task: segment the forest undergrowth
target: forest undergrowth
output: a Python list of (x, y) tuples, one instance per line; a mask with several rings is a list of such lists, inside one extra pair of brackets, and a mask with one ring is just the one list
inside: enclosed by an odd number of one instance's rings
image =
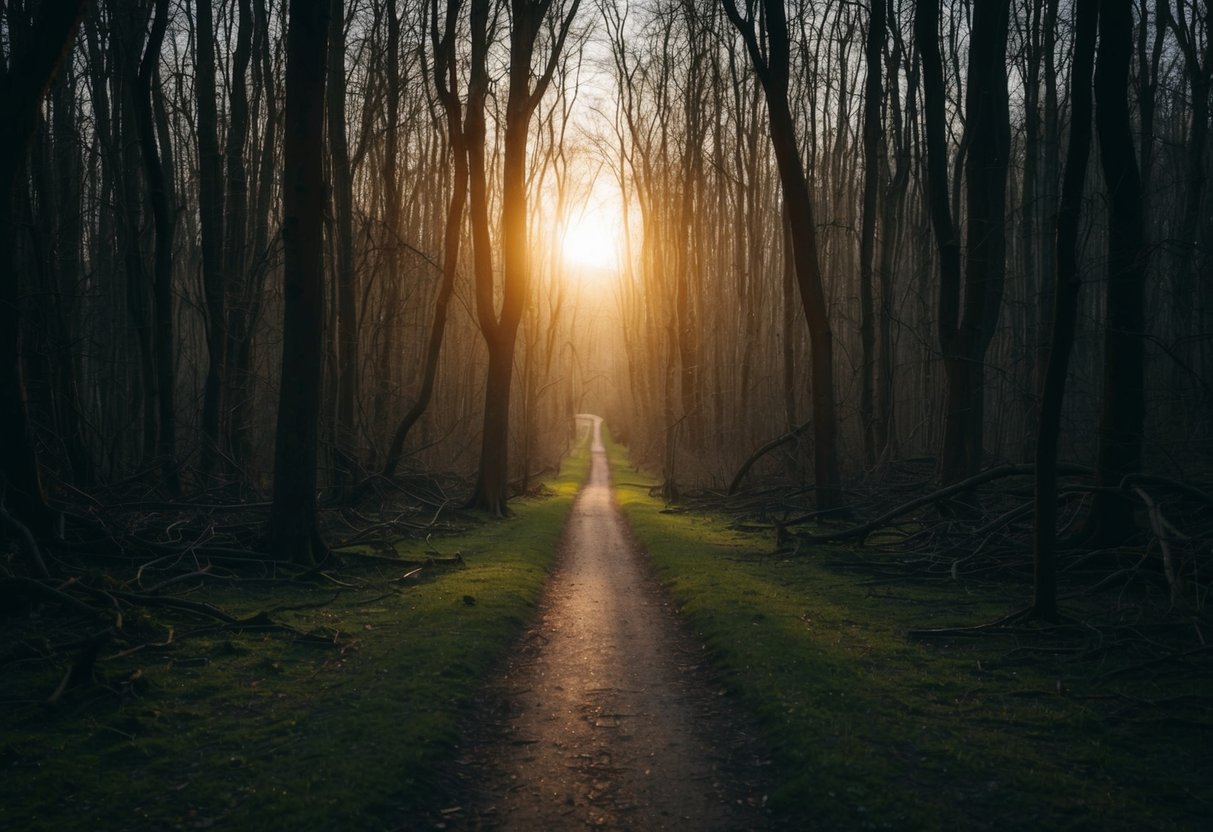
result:
[(480, 685), (527, 621), (553, 558), (565, 517), (588, 467), (584, 448), (532, 496), (514, 501), (515, 517), (504, 521), (456, 510), (450, 484), (435, 478), (398, 478), (385, 493), (365, 499), (362, 508), (322, 511), (328, 540), (337, 542), (328, 561), (312, 570), (251, 556), (245, 549), (265, 512), (259, 505), (198, 505), (142, 499), (106, 500), (88, 525), (100, 539), (78, 538), (44, 554), (53, 578), (18, 576), (12, 562), (2, 565), (0, 585), (10, 600), (0, 627), (0, 829), (371, 828), (441, 800), (436, 764), (453, 754), (467, 709)]
[[(1032, 599), (1031, 478), (1010, 471), (993, 477), (960, 500), (933, 497), (929, 461), (900, 464), (883, 478), (881, 492), (850, 493), (851, 513), (829, 523), (812, 511), (806, 489), (769, 485), (733, 495), (698, 491), (673, 507), (660, 500), (658, 481), (628, 466), (625, 449), (613, 447), (617, 498), (711, 663), (762, 728), (773, 748), (779, 786), (771, 797), (777, 810), (823, 829), (894, 828), (1004, 828), (1009, 817), (1025, 827), (1081, 829), (1200, 829), (1213, 811), (1210, 760), (1201, 738), (1213, 725), (1213, 624), (1208, 605), (1212, 527), (1206, 488), (1158, 480), (1141, 486), (1153, 505), (1142, 504), (1143, 528), (1162, 531), (1116, 549), (1095, 551), (1073, 544), (1060, 556), (1060, 621), (1032, 620), (1022, 613)], [(1070, 489), (1063, 488), (1067, 529), (1077, 532), (1086, 492), (1076, 471)]]

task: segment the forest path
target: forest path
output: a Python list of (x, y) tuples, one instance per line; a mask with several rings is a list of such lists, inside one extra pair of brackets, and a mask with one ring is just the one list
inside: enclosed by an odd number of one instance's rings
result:
[(594, 417), (591, 475), (572, 508), (557, 569), (548, 584), (538, 618), (482, 707), (488, 716), (459, 763), (459, 776), (469, 794), (469, 806), (448, 812), (442, 827), (560, 832), (564, 830), (739, 830), (767, 828), (761, 806), (765, 792), (756, 741), (729, 716), (722, 690), (706, 676), (701, 650), (696, 650), (654, 578), (612, 499), (609, 468), (601, 437), (601, 418)]

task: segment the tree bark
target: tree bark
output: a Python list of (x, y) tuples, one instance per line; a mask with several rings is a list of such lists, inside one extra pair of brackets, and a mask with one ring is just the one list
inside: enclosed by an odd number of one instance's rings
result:
[(158, 128), (156, 109), (161, 107), (158, 64), (168, 21), (168, 0), (155, 0), (151, 29), (136, 78), (135, 93), (135, 118), (155, 232), (154, 243), (152, 290), (153, 302), (153, 335), (158, 428), (156, 450), (162, 484), (171, 495), (181, 493), (176, 454), (175, 373), (173, 319), (172, 262), (176, 220), (172, 183), (171, 146), (167, 132)]
[(285, 245), (283, 349), (276, 434), (273, 499), (266, 536), (269, 550), (282, 558), (309, 565), (321, 560), (326, 551), (316, 524), (317, 443), (322, 365), (322, 329), (324, 317), (323, 268), (323, 220), (326, 201), (323, 172), (323, 137), (329, 4), (303, 0), (291, 0), (287, 44), (283, 185), (283, 236)]
[(790, 223), (797, 282), (810, 336), (812, 391), (812, 418), (814, 434), (814, 468), (818, 509), (838, 508), (843, 504), (837, 454), (837, 427), (833, 373), (833, 336), (829, 323), (820, 267), (815, 223), (808, 183), (797, 142), (795, 126), (788, 99), (790, 51), (786, 14), (782, 0), (763, 0), (763, 18), (765, 25), (766, 55), (759, 44), (753, 19), (741, 17), (734, 0), (723, 0), (727, 16), (743, 37), (767, 99), (771, 138), (781, 182), (785, 209)]
[[(248, 270), (247, 234), (248, 202), (248, 179), (245, 157), (250, 127), (250, 111), (246, 80), (252, 57), (253, 14), (248, 0), (238, 0), (237, 36), (233, 59), (230, 93), (230, 115), (225, 164), (226, 188), (223, 204), (223, 238), (222, 267), (225, 320), (222, 335), (225, 340), (223, 354), (226, 384), (222, 396), (226, 409), (226, 418), (229, 438), (233, 432), (233, 420), (243, 409), (236, 403), (242, 395), (234, 381), (242, 374), (242, 335), (251, 325), (245, 321), (254, 295), (260, 293), (260, 285), (254, 285)], [(238, 481), (243, 475), (239, 467), (242, 457), (236, 445), (229, 444), (227, 448), (230, 475)], [(272, 142), (274, 132), (270, 126), (267, 140)]]
[(254, 396), (252, 367), (254, 329), (260, 317), (261, 301), (271, 240), (270, 230), (275, 219), (273, 204), (278, 126), (278, 110), (271, 49), (269, 12), (265, 0), (256, 0), (253, 7), (254, 28), (257, 34), (256, 58), (252, 71), (254, 90), (260, 90), (265, 111), (264, 128), (258, 164), (258, 184), (253, 215), (255, 221), (250, 250), (257, 259), (255, 265), (246, 263), (234, 284), (229, 275), (227, 304), (228, 310), (225, 394), (227, 401), (225, 420), (226, 443), (235, 475), (244, 477), (241, 467), (249, 460), (251, 452), (252, 401)]
[(226, 312), (224, 306), (224, 284), (222, 268), (223, 218), (222, 174), (218, 138), (216, 67), (214, 40), (215, 29), (212, 0), (196, 0), (195, 50), (197, 113), (197, 145), (199, 177), (198, 192), (202, 281), (206, 315), (206, 337), (208, 364), (204, 386), (200, 467), (204, 480), (211, 475), (219, 447), (224, 353), (226, 345)]
[[(1128, 78), (1132, 52), (1132, 14), (1128, 3), (1105, 3), (1101, 8), (1099, 26), (1099, 49), (1095, 71), (1096, 122), (1103, 175), (1108, 192), (1108, 273), (1105, 296), (1106, 312), (1103, 383), (1096, 479), (1097, 485), (1117, 489), (1123, 477), (1141, 468), (1145, 404), (1144, 391), (1145, 373), (1145, 262), (1141, 184), (1132, 137), (1128, 95)], [(1087, 527), (1092, 545), (1119, 544), (1136, 531), (1132, 503), (1125, 495), (1102, 490), (1095, 495)]]
[(37, 117), (38, 107), (71, 44), (84, 6), (83, 0), (44, 0), (38, 9), (25, 53), (11, 55), (7, 67), (0, 68), (0, 141), (0, 430), (5, 438), (0, 444), (0, 485), (5, 491), (4, 499), (12, 515), (36, 535), (43, 537), (52, 535), (55, 515), (48, 506), (40, 477), (36, 452), (32, 442), (21, 363), (20, 290), (14, 257), (16, 240), (13, 209)]
[(993, 0), (974, 6), (966, 96), (965, 177), (967, 210), (966, 250), (962, 304), (960, 242), (947, 205), (947, 148), (945, 132), (945, 92), (938, 41), (938, 9), (935, 3), (919, 4), (915, 24), (922, 64), (926, 105), (929, 202), (941, 260), (937, 326), (947, 381), (944, 436), (939, 465), (940, 482), (948, 485), (981, 470), (983, 452), (984, 408), (984, 360), (1000, 311), (1005, 273), (1005, 211), (1009, 137), (1009, 117), (1005, 60), (1009, 10), (1008, 0)]
[(533, 63), (536, 40), (552, 0), (511, 0), (508, 93), (506, 102), (501, 191), (502, 302), (499, 315), (495, 307), (495, 286), (488, 223), (487, 186), (485, 175), (485, 107), (489, 80), (486, 64), (489, 40), (487, 0), (473, 0), (471, 7), (472, 33), (472, 63), (469, 87), (468, 124), (471, 216), (473, 225), (476, 313), (489, 353), (481, 452), (476, 484), (469, 505), (499, 516), (507, 514), (510, 395), (517, 333), (528, 294), (530, 256), (527, 235), (528, 199), (526, 184), (527, 147), (531, 117), (548, 86), (580, 0), (571, 2), (549, 52), (546, 66), (532, 87)]
[[(336, 261), (334, 271), (337, 307), (337, 347), (338, 353), (335, 466), (335, 486), (340, 493), (349, 488), (356, 481), (355, 428), (355, 406), (358, 390), (358, 364), (359, 342), (356, 309), (353, 227), (353, 190), (346, 120), (346, 81), (343, 0), (331, 0), (331, 9), (327, 95), (328, 134), (332, 174)], [(393, 176), (387, 184), (389, 188), (398, 188)]]
[(860, 415), (862, 429), (865, 466), (870, 469), (876, 465), (878, 452), (877, 421), (874, 409), (876, 353), (873, 271), (877, 217), (877, 198), (879, 190), (883, 139), (882, 123), (883, 73), (882, 55), (886, 34), (886, 13), (884, 0), (872, 0), (866, 41), (865, 56), (867, 73), (864, 94), (863, 129), (864, 179), (860, 238), (861, 366)]
[(1056, 230), (1058, 262), (1054, 316), (1041, 397), (1035, 456), (1034, 588), (1032, 610), (1034, 617), (1055, 621), (1058, 614), (1056, 592), (1057, 459), (1061, 413), (1068, 368), (1074, 340), (1081, 283), (1078, 258), (1081, 211), (1092, 133), (1092, 80), (1099, 5), (1099, 0), (1079, 0), (1076, 8), (1074, 53), (1070, 79), (1071, 129)]
[(445, 27), (440, 37), (437, 20), (431, 21), (431, 34), (435, 58), (434, 71), (435, 85), (446, 115), (448, 139), (451, 145), (453, 180), (444, 233), (443, 274), (437, 297), (428, 341), (421, 385), (417, 398), (396, 428), (381, 474), (385, 479), (393, 476), (401, 458), (408, 433), (428, 408), (432, 397), (447, 320), (447, 312), (458, 270), (459, 253), (468, 188), (468, 169), (467, 142), (463, 127), (461, 105), (456, 92), (455, 36), (461, 0), (448, 0)]

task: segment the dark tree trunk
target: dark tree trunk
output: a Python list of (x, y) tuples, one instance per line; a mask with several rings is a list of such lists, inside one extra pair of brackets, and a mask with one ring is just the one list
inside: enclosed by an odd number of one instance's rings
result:
[(168, 0), (155, 0), (151, 29), (136, 79), (135, 100), (135, 123), (138, 133), (155, 232), (153, 264), (153, 335), (158, 426), (156, 452), (164, 487), (173, 495), (181, 492), (176, 457), (175, 373), (173, 324), (172, 261), (176, 221), (172, 182), (171, 147), (168, 133), (163, 128), (163, 119), (155, 111), (161, 107), (158, 68), (160, 53), (168, 23)]
[(782, 0), (763, 0), (766, 48), (765, 53), (759, 43), (753, 19), (741, 18), (734, 0), (723, 0), (726, 14), (743, 37), (767, 99), (772, 143), (780, 176), (784, 204), (790, 226), (797, 282), (810, 335), (815, 478), (817, 505), (821, 510), (842, 506), (837, 449), (837, 431), (833, 373), (833, 335), (830, 329), (822, 280), (810, 192), (796, 137), (795, 126), (788, 99), (790, 51), (786, 14)]
[(1001, 307), (1005, 272), (1005, 215), (1009, 138), (1009, 120), (1006, 67), (1005, 63), (1009, 7), (1007, 0), (992, 0), (974, 6), (966, 97), (966, 247), (963, 304), (958, 283), (940, 284), (939, 329), (947, 382), (944, 440), (940, 460), (940, 480), (946, 485), (976, 474), (982, 466), (984, 447), (984, 361)]
[[(334, 272), (337, 307), (337, 345), (338, 353), (335, 468), (335, 485), (340, 492), (351, 487), (357, 477), (355, 447), (355, 406), (358, 390), (358, 333), (354, 265), (352, 176), (347, 136), (345, 47), (344, 38), (344, 0), (331, 0), (328, 86), (327, 91), (328, 135), (333, 185), (334, 226), (336, 233), (336, 260)], [(393, 175), (386, 185), (390, 188), (398, 187)], [(394, 173), (394, 159), (389, 160)], [(397, 233), (393, 226), (389, 232)]]
[(508, 93), (506, 102), (501, 189), (502, 300), (500, 313), (496, 312), (494, 277), (488, 227), (487, 185), (485, 177), (485, 105), (489, 84), (487, 66), (489, 8), (486, 0), (473, 0), (471, 8), (472, 30), (472, 66), (469, 84), (468, 125), (471, 214), (474, 241), (476, 313), (489, 353), (481, 453), (476, 484), (469, 505), (497, 515), (507, 514), (510, 394), (516, 336), (527, 299), (530, 274), (528, 242), (527, 147), (531, 117), (549, 85), (580, 0), (572, 1), (564, 19), (556, 25), (556, 41), (550, 46), (546, 68), (534, 83), (533, 59), (538, 36), (550, 5), (550, 0), (511, 0)]
[[(222, 268), (225, 320), (221, 334), (224, 339), (223, 354), (226, 385), (223, 394), (229, 436), (233, 415), (240, 412), (235, 401), (233, 379), (239, 375), (244, 347), (241, 336), (248, 325), (244, 319), (254, 294), (260, 295), (260, 286), (251, 286), (247, 256), (248, 182), (245, 155), (249, 132), (250, 112), (246, 80), (252, 57), (253, 16), (248, 0), (238, 0), (237, 38), (234, 52), (230, 91), (230, 116), (225, 164), (226, 190), (224, 199)], [(242, 476), (235, 447), (229, 444), (227, 448), (229, 472), (236, 480)], [(273, 141), (271, 126), (267, 140)]]
[(0, 151), (0, 431), (4, 432), (0, 448), (0, 482), (9, 511), (37, 536), (52, 535), (55, 515), (47, 506), (30, 429), (21, 365), (21, 352), (18, 274), (14, 260), (16, 239), (14, 203), (36, 121), (39, 105), (72, 41), (84, 4), (83, 0), (46, 0), (40, 5), (27, 42), (28, 48), (21, 54), (10, 55), (7, 66), (0, 69)]
[[(447, 130), (452, 152), (453, 180), (444, 233), (443, 270), (442, 281), (437, 295), (418, 397), (396, 428), (382, 471), (382, 476), (390, 478), (398, 466), (408, 434), (427, 409), (432, 397), (446, 325), (448, 308), (457, 275), (461, 237), (468, 190), (468, 168), (467, 143), (463, 127), (461, 106), (456, 91), (455, 36), (458, 20), (459, 0), (449, 0), (444, 30), (440, 37), (437, 20), (431, 21), (431, 33), (435, 58), (434, 73), (436, 88), (447, 118)], [(390, 40), (398, 46), (399, 24), (390, 25)]]
[(1092, 134), (1092, 83), (1099, 0), (1079, 0), (1076, 11), (1074, 54), (1070, 78), (1071, 129), (1056, 230), (1058, 262), (1054, 316), (1042, 392), (1035, 455), (1036, 474), (1035, 497), (1033, 616), (1048, 620), (1057, 619), (1055, 546), (1057, 517), (1057, 459), (1061, 413), (1068, 367), (1074, 341), (1081, 282), (1078, 263), (1081, 208)]
[[(1103, 384), (1096, 480), (1098, 485), (1116, 489), (1124, 476), (1141, 468), (1145, 401), (1144, 394), (1145, 276), (1146, 254), (1144, 249), (1142, 198), (1128, 99), (1128, 78), (1132, 52), (1132, 12), (1128, 3), (1105, 3), (1101, 8), (1099, 27), (1100, 43), (1095, 72), (1096, 121), (1103, 174), (1108, 192), (1108, 273), (1105, 298), (1107, 319), (1105, 327)], [(1136, 530), (1132, 503), (1122, 494), (1102, 490), (1095, 495), (1087, 529), (1094, 545), (1111, 545), (1122, 542)]]
[(54, 201), (57, 216), (53, 221), (57, 228), (54, 248), (57, 254), (48, 294), (52, 307), (49, 311), (53, 330), (52, 376), (54, 380), (56, 430), (65, 448), (71, 471), (70, 476), (75, 485), (88, 485), (93, 482), (95, 469), (92, 450), (86, 441), (79, 386), (80, 370), (79, 356), (74, 350), (74, 342), (80, 329), (78, 287), (82, 273), (82, 232), (83, 228), (81, 139), (76, 113), (76, 78), (69, 61), (54, 86), (53, 101), (54, 161), (57, 190)]
[[(251, 436), (252, 402), (254, 394), (252, 369), (254, 328), (260, 317), (262, 291), (266, 274), (271, 225), (274, 220), (273, 197), (278, 120), (277, 96), (274, 79), (269, 16), (265, 0), (256, 0), (253, 8), (254, 28), (257, 34), (256, 62), (252, 72), (254, 89), (259, 91), (265, 110), (264, 133), (259, 150), (258, 183), (254, 213), (255, 222), (251, 250), (256, 264), (247, 264), (238, 276), (229, 275), (226, 375), (224, 388), (226, 401), (226, 444), (237, 476), (243, 476), (239, 468), (248, 462), (251, 452)], [(237, 206), (236, 211), (243, 211), (243, 206)], [(238, 278), (233, 286), (232, 277)]]
[(222, 269), (223, 227), (223, 204), (221, 162), (218, 139), (216, 64), (214, 41), (215, 29), (212, 0), (196, 0), (195, 52), (196, 58), (197, 144), (199, 175), (198, 192), (202, 281), (206, 315), (207, 372), (204, 385), (200, 466), (203, 479), (210, 478), (219, 447), (224, 353), (226, 345), (226, 314), (224, 306), (224, 282)]
[(879, 451), (874, 403), (876, 355), (875, 319), (873, 273), (877, 216), (877, 199), (880, 181), (882, 142), (883, 51), (886, 34), (886, 14), (884, 0), (872, 0), (865, 52), (867, 74), (864, 93), (863, 127), (864, 181), (860, 240), (861, 364), (860, 418), (862, 424), (865, 467), (875, 467)]
[(276, 432), (273, 501), (266, 535), (269, 551), (280, 557), (304, 564), (314, 564), (326, 554), (316, 521), (317, 444), (322, 366), (322, 329), (324, 320), (323, 241), (325, 198), (323, 170), (323, 137), (329, 4), (310, 0), (291, 0), (287, 35), (286, 100), (283, 179), (284, 297), (283, 353)]

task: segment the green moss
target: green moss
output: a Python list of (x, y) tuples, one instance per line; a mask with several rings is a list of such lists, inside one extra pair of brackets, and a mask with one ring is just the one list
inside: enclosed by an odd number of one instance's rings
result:
[[(98, 665), (115, 694), (94, 689), (53, 707), (35, 703), (6, 708), (0, 713), (1, 829), (54, 830), (217, 828), (272, 830), (380, 828), (390, 818), (433, 805), (443, 792), (435, 767), (455, 754), (463, 720), (478, 689), (530, 618), (553, 559), (567, 512), (588, 468), (584, 449), (549, 486), (550, 496), (513, 503), (514, 518), (486, 521), (467, 534), (442, 539), (443, 552), (461, 552), (464, 566), (424, 569), (417, 583), (389, 583), (408, 569), (388, 564), (340, 573), (342, 580), (365, 588), (343, 592), (327, 605), (306, 609), (329, 595), (327, 588), (206, 591), (206, 598), (241, 616), (275, 608), (274, 619), (306, 631), (342, 632), (337, 648), (295, 644), (281, 634), (231, 633), (187, 639), (172, 651), (140, 653)], [(61, 668), (7, 676), (0, 684), (0, 693), (7, 701), (52, 691)], [(396, 543), (402, 558), (424, 559), (425, 543)]]
[[(661, 513), (663, 505), (649, 494), (656, 481), (624, 469), (623, 449), (612, 447), (617, 499), (682, 613), (725, 681), (765, 734), (775, 756), (778, 784), (771, 798), (776, 809), (817, 829), (1067, 828), (1072, 829), (1196, 829), (1206, 825), (1213, 796), (1207, 745), (1193, 738), (1210, 727), (1207, 710), (1198, 725), (1121, 718), (1127, 690), (1098, 683), (1092, 670), (1048, 657), (1023, 661), (1013, 653), (1016, 644), (997, 638), (920, 643), (906, 637), (908, 629), (990, 621), (1007, 612), (1008, 598), (958, 584), (935, 587), (868, 583), (859, 571), (832, 568), (822, 561), (845, 561), (849, 551), (839, 546), (790, 557), (775, 554), (775, 540), (728, 530), (726, 520), (708, 515)], [(1188, 684), (1194, 694), (1208, 680)]]

